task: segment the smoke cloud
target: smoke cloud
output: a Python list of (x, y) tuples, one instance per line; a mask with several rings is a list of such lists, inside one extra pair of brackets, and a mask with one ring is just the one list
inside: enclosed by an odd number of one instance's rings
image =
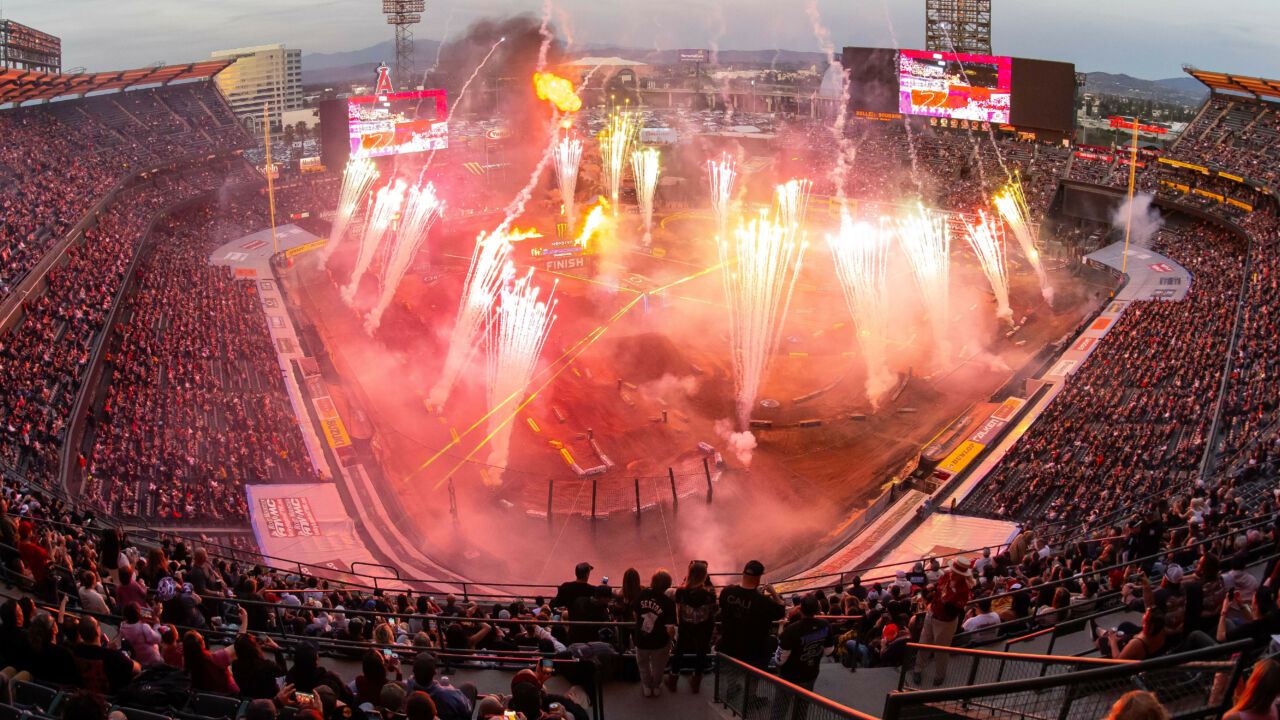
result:
[(753, 434), (749, 431), (733, 431), (733, 421), (727, 419), (716, 420), (714, 427), (717, 434), (726, 444), (726, 449), (741, 463), (745, 466), (750, 465), (757, 442)]
[(1122, 231), (1132, 216), (1130, 235), (1130, 244), (1149, 249), (1151, 240), (1165, 223), (1158, 210), (1152, 207), (1153, 195), (1145, 193), (1140, 193), (1122, 203), (1112, 215), (1112, 225)]

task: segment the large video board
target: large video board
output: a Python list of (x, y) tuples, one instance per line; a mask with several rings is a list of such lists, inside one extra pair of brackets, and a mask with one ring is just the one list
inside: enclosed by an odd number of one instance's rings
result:
[(900, 50), (898, 59), (899, 113), (933, 116), (962, 120), (1005, 123), (1010, 121), (1012, 90), (1012, 58), (981, 55)]
[(446, 94), (444, 90), (421, 90), (417, 91), (350, 97), (347, 101), (350, 147), (350, 157), (354, 159), (420, 152), (447, 148), (448, 141)]

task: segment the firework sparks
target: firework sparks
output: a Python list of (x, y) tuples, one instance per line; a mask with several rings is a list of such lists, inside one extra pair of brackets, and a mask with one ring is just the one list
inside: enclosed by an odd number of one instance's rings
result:
[(512, 242), (539, 236), (536, 232), (509, 232), (500, 230), (490, 234), (482, 233), (477, 239), (468, 273), (464, 285), (442, 372), (429, 394), (430, 403), (438, 407), (447, 401), (457, 381), (471, 356), (504, 281), (514, 273), (509, 257)]
[(607, 129), (600, 135), (599, 146), (605, 172), (607, 188), (615, 215), (618, 209), (621, 185), (630, 148), (637, 130), (635, 120), (631, 113), (620, 112), (609, 116)]
[(758, 217), (735, 230), (731, 238), (719, 238), (718, 245), (726, 299), (730, 312), (731, 350), (734, 360), (738, 418), (744, 428), (749, 425), (751, 409), (774, 358), (791, 298), (800, 270), (806, 244), (803, 240), (789, 239), (786, 230), (768, 219), (767, 212), (762, 211)]
[(382, 314), (390, 304), (397, 288), (407, 271), (410, 263), (426, 240), (431, 227), (443, 211), (443, 203), (436, 194), (434, 186), (429, 183), (420, 187), (412, 187), (408, 191), (404, 209), (395, 237), (384, 253), (379, 300), (366, 317), (365, 330), (371, 335), (379, 327)]
[(890, 312), (886, 283), (886, 266), (889, 244), (889, 234), (882, 225), (863, 222), (854, 222), (848, 213), (842, 213), (840, 232), (835, 236), (827, 236), (842, 290), (858, 331), (859, 342), (867, 370), (867, 394), (874, 408), (878, 407), (882, 398), (893, 386), (893, 378), (887, 367), (884, 349), (888, 318)]
[(1012, 311), (1009, 304), (1009, 292), (1005, 252), (1005, 240), (995, 219), (980, 210), (977, 223), (966, 222), (966, 235), (992, 288), (997, 304), (997, 317), (1013, 324)]
[(354, 266), (347, 286), (342, 291), (342, 297), (349, 305), (353, 304), (356, 292), (360, 282), (370, 265), (380, 245), (391, 229), (404, 201), (406, 184), (397, 179), (379, 190), (369, 213)]
[(992, 203), (1011, 230), (1023, 253), (1036, 272), (1044, 299), (1052, 304), (1053, 289), (1049, 283), (1048, 278), (1038, 251), (1035, 245), (1035, 238), (1029, 221), (1030, 215), (1019, 177), (1015, 178), (993, 197)]
[(653, 206), (653, 202), (660, 170), (660, 157), (657, 148), (647, 148), (633, 152), (631, 158), (633, 173), (635, 180), (637, 198), (644, 224), (644, 234), (643, 241), (646, 246), (650, 243)]
[[(545, 300), (539, 300), (540, 289), (533, 284), (531, 269), (526, 275), (509, 283), (501, 289), (499, 301), (489, 317), (487, 338), (488, 354), (488, 402), (491, 411), (510, 402), (519, 403), (534, 374), (544, 344), (555, 318), (554, 287)], [(491, 434), (489, 464), (500, 466), (506, 464), (511, 432), (511, 424), (505, 423)]]
[(812, 183), (807, 180), (793, 180), (778, 186), (775, 191), (774, 207), (777, 223), (787, 231), (789, 240), (793, 239), (798, 230), (803, 226), (806, 217), (808, 201)]
[(730, 214), (734, 181), (736, 177), (736, 164), (730, 156), (724, 154), (719, 161), (708, 160), (708, 172), (712, 212), (715, 217), (718, 237), (725, 237)]
[(327, 261), (342, 240), (352, 217), (361, 200), (365, 197), (378, 175), (376, 167), (370, 158), (348, 160), (345, 167), (336, 214), (331, 229), (329, 241), (321, 252), (321, 263)]
[(918, 204), (915, 211), (897, 219), (896, 226), (898, 239), (910, 266), (931, 324), (939, 357), (945, 358), (949, 356), (948, 342), (950, 247), (951, 238), (950, 227), (942, 214), (930, 211)]
[(553, 151), (553, 159), (566, 220), (570, 229), (575, 227), (575, 197), (579, 165), (582, 153), (582, 142), (578, 139), (567, 136), (559, 141)]

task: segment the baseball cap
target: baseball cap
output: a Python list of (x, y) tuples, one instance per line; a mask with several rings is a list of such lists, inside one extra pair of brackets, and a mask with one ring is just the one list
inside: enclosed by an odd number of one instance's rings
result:
[(758, 577), (762, 575), (765, 569), (762, 563), (757, 560), (747, 562), (742, 573), (745, 575)]

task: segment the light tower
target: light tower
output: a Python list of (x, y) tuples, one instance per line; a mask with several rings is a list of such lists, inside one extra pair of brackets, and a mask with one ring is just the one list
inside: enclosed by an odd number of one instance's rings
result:
[(410, 79), (414, 71), (413, 62), (413, 37), (411, 26), (420, 22), (422, 14), (425, 10), (425, 0), (382, 0), (382, 10), (388, 24), (395, 26), (395, 61), (396, 85), (404, 89), (414, 87)]
[(948, 52), (992, 55), (991, 36), (991, 0), (926, 0), (926, 50), (933, 52)]

